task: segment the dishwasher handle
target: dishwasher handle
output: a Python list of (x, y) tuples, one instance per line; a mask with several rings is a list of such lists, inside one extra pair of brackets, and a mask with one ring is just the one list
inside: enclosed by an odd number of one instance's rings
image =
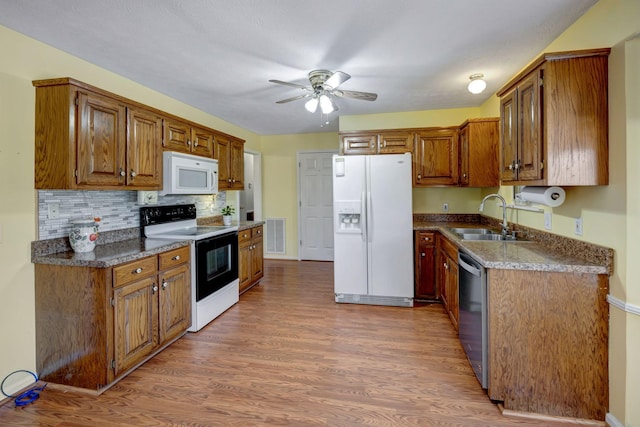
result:
[(481, 268), (478, 268), (473, 260), (465, 253), (459, 252), (458, 257), (458, 261), (459, 265), (466, 271), (474, 275), (474, 276), (481, 277)]

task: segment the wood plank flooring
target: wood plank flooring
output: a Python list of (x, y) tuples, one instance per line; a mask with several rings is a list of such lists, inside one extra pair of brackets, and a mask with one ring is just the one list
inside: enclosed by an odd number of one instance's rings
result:
[(333, 263), (265, 260), (265, 276), (261, 284), (244, 294), (238, 303), (200, 332), (188, 334), (100, 396), (93, 396), (48, 388), (35, 403), (23, 408), (15, 408), (12, 402), (0, 407), (0, 426), (103, 427), (122, 426), (352, 426), (365, 425), (377, 427), (390, 426), (562, 426), (557, 423), (503, 417), (479, 385), (466, 359), (450, 321), (439, 304), (408, 308), (339, 304), (333, 302)]

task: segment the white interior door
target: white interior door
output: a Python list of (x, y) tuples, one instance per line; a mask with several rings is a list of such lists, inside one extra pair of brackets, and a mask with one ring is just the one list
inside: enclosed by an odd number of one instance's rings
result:
[(333, 202), (332, 179), (332, 156), (335, 152), (311, 152), (298, 154), (299, 228), (299, 259), (304, 260), (333, 261)]

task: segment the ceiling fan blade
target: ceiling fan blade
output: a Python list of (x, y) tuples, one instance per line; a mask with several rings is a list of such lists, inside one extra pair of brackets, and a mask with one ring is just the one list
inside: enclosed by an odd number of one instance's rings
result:
[(279, 80), (269, 80), (269, 82), (279, 84), (293, 87), (301, 89), (308, 91), (312, 91), (313, 90), (309, 87), (293, 83), (283, 81)]
[(352, 77), (350, 75), (341, 71), (336, 71), (324, 82), (323, 86), (328, 90), (337, 88), (340, 85)]
[(281, 104), (286, 103), (300, 99), (306, 98), (311, 96), (313, 95), (309, 93), (309, 94), (300, 95), (293, 97), (285, 99), (278, 101), (276, 101), (276, 103)]
[(375, 101), (377, 98), (377, 94), (373, 93), (364, 92), (356, 91), (341, 90), (337, 90), (332, 93), (337, 96), (362, 100), (371, 101)]

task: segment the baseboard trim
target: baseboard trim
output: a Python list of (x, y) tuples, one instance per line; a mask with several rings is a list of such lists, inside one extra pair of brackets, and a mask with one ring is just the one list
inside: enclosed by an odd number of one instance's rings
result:
[(640, 306), (635, 305), (621, 300), (609, 294), (607, 296), (607, 300), (609, 304), (621, 310), (631, 314), (640, 315)]
[(505, 409), (502, 404), (498, 404), (498, 407), (503, 416), (508, 417), (528, 419), (533, 419), (552, 422), (585, 426), (604, 427), (606, 422), (602, 421), (579, 418), (575, 418), (549, 415)]
[(619, 421), (615, 416), (610, 413), (607, 413), (605, 420), (608, 426), (613, 427), (625, 427), (624, 424)]

